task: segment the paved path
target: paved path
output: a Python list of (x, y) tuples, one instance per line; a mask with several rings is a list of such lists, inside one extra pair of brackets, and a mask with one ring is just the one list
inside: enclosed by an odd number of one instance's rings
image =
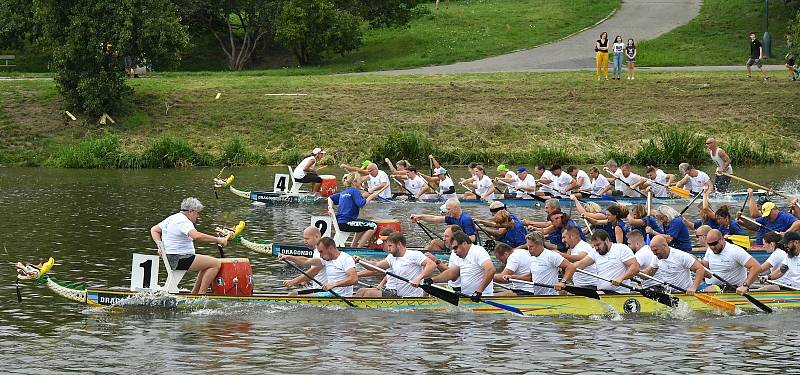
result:
[(702, 0), (623, 0), (621, 7), (609, 18), (594, 26), (561, 40), (535, 48), (469, 62), (461, 62), (450, 65), (434, 66), (404, 70), (374, 72), (366, 74), (416, 74), (534, 71), (545, 69), (574, 69), (591, 68), (595, 67), (593, 47), (601, 32), (606, 31), (612, 40), (616, 34), (626, 39), (632, 37), (637, 40), (652, 39), (690, 21), (699, 14)]

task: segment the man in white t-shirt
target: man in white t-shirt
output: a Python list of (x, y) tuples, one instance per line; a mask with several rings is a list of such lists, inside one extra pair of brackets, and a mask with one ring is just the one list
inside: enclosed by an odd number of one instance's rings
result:
[[(580, 229), (575, 227), (568, 227), (563, 230), (562, 240), (566, 246), (566, 251), (559, 254), (573, 264), (587, 257), (590, 253), (595, 251), (589, 243), (581, 239), (580, 234)], [(582, 287), (596, 287), (598, 283), (598, 279), (581, 273), (576, 273), (573, 278), (574, 285)], [(592, 273), (597, 273), (597, 266), (593, 264), (583, 269)]]
[(572, 176), (567, 173), (563, 172), (559, 164), (554, 164), (550, 170), (552, 174), (555, 191), (550, 191), (556, 196), (569, 196), (568, 189), (572, 184), (573, 180)]
[(705, 188), (706, 191), (713, 192), (713, 184), (710, 178), (705, 172), (698, 170), (691, 164), (682, 163), (679, 167), (679, 170), (685, 170), (684, 177), (676, 183), (676, 187), (682, 188), (684, 187), (691, 192), (692, 195), (696, 195)]
[(538, 177), (538, 183), (542, 186), (537, 191), (536, 195), (543, 196), (551, 196), (556, 188), (555, 183), (555, 178), (551, 172), (551, 171), (546, 169), (543, 164), (539, 164), (534, 167), (534, 172)]
[[(323, 237), (318, 241), (317, 246), (321, 259), (311, 258), (315, 262), (320, 262), (325, 269), (327, 282), (320, 288), (326, 292), (332, 290), (343, 297), (349, 297), (353, 296), (353, 286), (359, 281), (354, 259), (348, 254), (337, 249), (334, 240), (328, 237)], [(318, 293), (319, 296), (328, 296), (328, 293)]]
[(623, 182), (618, 179), (622, 176), (622, 172), (615, 160), (609, 159), (603, 169), (609, 175), (609, 179), (614, 182), (614, 188), (611, 195), (618, 196), (622, 196), (623, 192), (626, 187)]
[(592, 185), (591, 179), (587, 173), (576, 166), (572, 165), (567, 168), (567, 173), (574, 179), (564, 190), (569, 191), (577, 190), (576, 194), (585, 194), (591, 191)]
[(221, 266), (220, 260), (211, 256), (196, 254), (193, 241), (199, 241), (209, 243), (215, 243), (225, 247), (229, 236), (218, 237), (202, 233), (196, 230), (194, 226), (203, 208), (202, 204), (197, 198), (190, 197), (182, 200), (179, 212), (168, 217), (150, 229), (150, 233), (158, 248), (159, 255), (165, 252), (169, 267), (173, 270), (186, 270), (198, 272), (198, 276), (191, 293), (196, 294), (206, 294), (211, 283), (216, 276)]
[(558, 275), (560, 270), (566, 271), (570, 269), (574, 272), (574, 265), (566, 259), (560, 254), (544, 247), (545, 240), (543, 235), (539, 232), (531, 232), (526, 237), (526, 244), (528, 252), (530, 256), (530, 273), (524, 277), (525, 280), (544, 285), (550, 285), (554, 286), (553, 288), (540, 286), (533, 286), (533, 291), (534, 295), (556, 295), (565, 285), (558, 285)]
[[(373, 267), (365, 266), (365, 271), (360, 272), (359, 276), (376, 275), (382, 275), (381, 271), (374, 271), (375, 267), (383, 269), (408, 280), (408, 282), (397, 279), (393, 285), (394, 289), (387, 288), (382, 291), (376, 288), (363, 288), (357, 292), (356, 297), (382, 297), (387, 298), (404, 297), (423, 297), (424, 291), (419, 288), (421, 281), (436, 270), (436, 263), (419, 251), (406, 249), (406, 237), (402, 233), (396, 232), (389, 235), (386, 240), (386, 250), (388, 254), (386, 258), (372, 265)], [(371, 265), (356, 256), (356, 263)], [(388, 278), (395, 278), (389, 275)]]
[[(591, 265), (597, 265), (597, 275), (613, 281), (609, 282), (604, 280), (598, 279), (597, 289), (607, 292), (618, 293), (629, 293), (633, 291), (619, 285), (639, 273), (639, 265), (632, 251), (627, 245), (616, 243), (612, 244), (609, 234), (605, 231), (601, 229), (596, 229), (590, 238), (595, 251), (590, 253), (583, 259), (575, 263), (576, 269), (584, 269)], [(564, 275), (564, 282), (571, 280), (572, 276), (568, 269)]]
[[(645, 240), (640, 231), (636, 230), (628, 232), (626, 236), (628, 245), (634, 253), (637, 260), (640, 266), (640, 271), (647, 273), (652, 276), (652, 273), (648, 273), (648, 270), (655, 269), (658, 267), (658, 258), (653, 253), (649, 245), (645, 244)], [(645, 280), (643, 286), (647, 287), (658, 284), (651, 280)]]
[(628, 197), (641, 197), (642, 195), (632, 187), (642, 179), (642, 177), (636, 174), (631, 171), (631, 165), (627, 163), (621, 166), (620, 170), (620, 174), (615, 176), (618, 182), (622, 182), (623, 188), (623, 196)]
[[(507, 244), (501, 242), (496, 245), (494, 250), (495, 256), (504, 266), (503, 271), (494, 275), (494, 282), (504, 284), (509, 283), (508, 277), (524, 279), (530, 274), (530, 255), (528, 251), (520, 248), (514, 249)], [(511, 281), (510, 290), (498, 293), (494, 295), (501, 296), (534, 295), (534, 290), (532, 285)]]
[[(653, 253), (658, 259), (656, 268), (648, 268), (641, 271), (655, 277), (659, 280), (675, 286), (686, 291), (686, 295), (693, 295), (702, 283), (704, 279), (705, 270), (700, 262), (692, 255), (683, 251), (670, 247), (665, 236), (661, 235), (657, 235), (652, 238), (650, 246)], [(692, 272), (696, 275), (692, 278)]]
[(601, 174), (598, 168), (592, 165), (588, 173), (591, 179), (591, 187), (590, 189), (592, 197), (599, 197), (605, 195), (609, 195), (613, 194), (613, 186), (609, 182), (607, 178)]
[(653, 196), (657, 198), (666, 198), (670, 196), (669, 190), (667, 188), (673, 181), (675, 177), (673, 174), (667, 174), (662, 170), (654, 166), (648, 166), (646, 173), (646, 179), (642, 179), (632, 185), (632, 188), (638, 188), (644, 192), (651, 191)]
[(800, 289), (800, 257), (798, 257), (798, 253), (800, 250), (800, 233), (794, 231), (790, 231), (785, 233), (781, 242), (782, 246), (786, 249), (787, 256), (782, 263), (779, 268), (769, 275), (769, 280), (783, 280), (782, 285), (783, 284), (791, 288)]
[[(496, 167), (498, 174), (495, 178), (495, 180), (501, 179), (506, 179), (512, 181), (516, 180), (516, 174), (508, 169), (510, 168), (505, 164), (501, 164)], [(505, 194), (508, 194), (514, 196), (518, 193), (513, 187), (507, 187)]]
[(432, 278), (425, 279), (426, 283), (440, 282), (459, 279), (461, 280), (460, 288), (462, 293), (469, 296), (474, 302), (480, 302), (482, 296), (493, 296), (493, 277), (496, 271), (488, 252), (481, 246), (472, 244), (471, 240), (464, 232), (455, 232), (449, 245), (454, 254), (462, 260), (461, 264), (456, 266), (451, 263), (447, 270)]
[[(325, 278), (325, 270), (320, 261), (314, 262), (311, 259), (321, 259), (319, 252), (316, 248), (317, 243), (321, 237), (321, 233), (319, 229), (312, 225), (304, 229), (303, 233), (303, 243), (309, 249), (313, 249), (313, 257), (298, 256), (279, 254), (278, 259), (285, 259), (300, 266), (311, 267), (305, 272), (309, 276), (318, 280), (324, 285), (327, 281)], [(309, 278), (302, 274), (291, 279), (283, 281), (283, 285), (288, 288), (306, 284), (310, 282), (313, 284)], [(320, 286), (314, 285), (310, 285), (314, 288), (318, 288)]]
[(706, 292), (735, 291), (740, 294), (748, 291), (750, 286), (757, 278), (760, 271), (760, 265), (747, 251), (740, 247), (726, 241), (720, 231), (716, 229), (711, 229), (706, 236), (706, 241), (708, 248), (702, 261), (703, 265), (713, 273), (723, 278), (729, 285), (715, 277), (711, 277), (706, 284), (714, 284), (705, 289)]
[(367, 186), (368, 187), (367, 192), (371, 194), (382, 189), (386, 186), (386, 188), (377, 196), (382, 199), (392, 199), (392, 194), (389, 177), (386, 172), (379, 170), (377, 164), (373, 163), (370, 163), (367, 168), (368, 175)]

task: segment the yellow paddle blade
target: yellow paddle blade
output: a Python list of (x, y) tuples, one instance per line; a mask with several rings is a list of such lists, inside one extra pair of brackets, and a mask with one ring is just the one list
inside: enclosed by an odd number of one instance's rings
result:
[(725, 238), (729, 240), (734, 244), (744, 248), (748, 250), (751, 249), (751, 242), (749, 236), (743, 235), (729, 235)]
[(671, 190), (670, 191), (679, 196), (683, 198), (688, 198), (692, 195), (691, 194), (689, 190), (673, 186), (672, 186), (668, 188)]
[(729, 314), (735, 314), (736, 306), (730, 303), (711, 296), (707, 294), (701, 293), (697, 293), (693, 295), (702, 302), (719, 309)]
[(41, 277), (47, 273), (54, 266), (54, 262), (55, 262), (54, 258), (50, 257), (48, 261), (44, 264), (41, 267), (39, 271), (39, 277)]
[(226, 186), (228, 186), (232, 183), (234, 179), (234, 175), (230, 175), (225, 181)]
[(233, 235), (234, 237), (242, 233), (246, 226), (245, 221), (240, 221), (234, 228), (233, 227), (234, 231)]

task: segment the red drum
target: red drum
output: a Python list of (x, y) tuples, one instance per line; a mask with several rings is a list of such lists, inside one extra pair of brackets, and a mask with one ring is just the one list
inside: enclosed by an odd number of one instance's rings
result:
[(321, 197), (328, 197), (336, 193), (337, 189), (337, 184), (336, 177), (332, 175), (319, 175), (322, 180), (321, 188), (319, 193)]
[(385, 228), (389, 228), (393, 229), (397, 232), (401, 232), (401, 226), (399, 220), (390, 219), (388, 220), (373, 220), (377, 225), (375, 232), (373, 241), (369, 245), (370, 248), (377, 249), (383, 249), (383, 244), (377, 244), (381, 231)]
[(253, 274), (249, 259), (245, 258), (225, 258), (221, 260), (222, 264), (220, 269), (211, 286), (214, 295), (245, 296), (250, 296), (253, 292)]

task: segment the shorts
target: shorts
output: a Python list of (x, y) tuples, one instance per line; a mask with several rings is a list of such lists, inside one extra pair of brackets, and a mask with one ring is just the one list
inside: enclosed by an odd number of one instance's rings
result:
[(636, 59), (634, 58), (628, 58), (627, 61), (629, 63), (635, 63), (636, 61)]
[(727, 192), (731, 179), (730, 177), (723, 175), (718, 175), (716, 176), (715, 177), (715, 183), (714, 181), (715, 190), (720, 193), (724, 193)]
[(300, 179), (295, 178), (294, 181), (300, 183), (322, 183), (322, 178), (318, 175), (315, 173), (307, 172), (304, 177)]
[(797, 61), (793, 58), (791, 59), (790, 59), (786, 61), (786, 65), (791, 66), (791, 67), (795, 66), (795, 62)]
[(520, 289), (512, 289), (513, 292), (518, 296), (532, 296), (536, 294), (529, 291)]
[(169, 265), (172, 270), (179, 271), (181, 270), (184, 271), (189, 269), (195, 258), (195, 254), (168, 254), (166, 255)]
[(751, 57), (747, 61), (746, 66), (751, 67), (749, 66), (755, 65), (760, 68), (762, 68), (762, 64), (763, 65), (760, 59), (755, 59)]
[(384, 298), (398, 298), (399, 296), (397, 290), (391, 289), (384, 289), (381, 291), (383, 299)]
[(366, 220), (359, 219), (343, 223), (338, 223), (339, 229), (345, 232), (354, 232), (356, 233), (365, 232), (369, 230), (373, 230), (377, 228), (377, 224), (374, 222)]

